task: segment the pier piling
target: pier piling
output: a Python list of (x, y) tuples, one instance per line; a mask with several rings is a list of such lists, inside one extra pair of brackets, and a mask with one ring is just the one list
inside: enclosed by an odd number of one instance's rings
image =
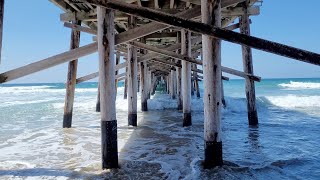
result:
[[(251, 80), (247, 78), (245, 80), (245, 88), (247, 103), (248, 119), (249, 125), (250, 125), (254, 126), (258, 124), (258, 118), (256, 106), (255, 86), (254, 81)], [(250, 22), (248, 12), (248, 8), (250, 1), (248, 0), (242, 3), (243, 7), (243, 11), (244, 13), (240, 18), (239, 23), (240, 21), (240, 33), (247, 35), (250, 35)], [(253, 69), (252, 55), (252, 51), (250, 47), (243, 45), (242, 46), (242, 51), (243, 65), (244, 71), (245, 73), (254, 74)]]
[[(128, 89), (128, 125), (135, 126), (137, 126), (137, 91), (138, 87), (137, 70), (137, 48), (129, 44), (127, 45), (128, 51), (128, 56), (127, 60), (128, 64), (127, 80), (128, 84), (127, 91)], [(128, 16), (128, 24), (130, 29), (134, 28), (136, 25), (136, 18), (132, 16)]]
[[(182, 61), (182, 84), (183, 104), (183, 127), (192, 125), (191, 108), (191, 63), (186, 61)], [(181, 32), (181, 43), (182, 47), (181, 48), (182, 54), (191, 57), (191, 32), (184, 29), (182, 29)]]
[[(68, 68), (68, 72), (66, 84), (66, 89), (65, 104), (64, 109), (63, 124), (63, 128), (71, 128), (72, 124), (72, 118), (74, 99), (76, 82), (77, 76), (77, 72), (78, 60), (76, 59), (74, 60), (69, 62)], [(80, 40), (80, 31), (74, 30), (72, 29), (71, 33), (70, 50), (74, 49), (79, 48)], [(74, 24), (81, 25), (81, 21), (75, 21)]]
[(102, 147), (101, 145), (102, 159), (102, 169), (118, 168), (118, 159), (117, 136), (117, 126), (116, 113), (115, 100), (116, 96), (115, 87), (115, 78), (114, 43), (114, 14), (115, 14), (114, 10), (99, 7), (97, 8), (98, 26), (98, 41), (99, 63), (99, 75), (101, 111), (101, 139)]
[[(203, 59), (204, 90), (203, 101), (204, 99), (204, 143), (205, 145), (204, 168), (212, 168), (216, 166), (220, 166), (223, 164), (222, 151), (221, 128), (221, 82), (222, 84), (221, 75), (221, 40), (219, 39), (213, 38), (206, 35), (202, 35)], [(201, 0), (201, 9), (202, 23), (215, 26), (216, 27), (221, 27), (221, 0), (215, 0), (211, 3), (207, 3), (207, 0)]]

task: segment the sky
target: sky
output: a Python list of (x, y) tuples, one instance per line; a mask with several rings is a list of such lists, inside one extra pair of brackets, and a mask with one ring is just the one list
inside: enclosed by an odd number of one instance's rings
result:
[[(59, 18), (62, 11), (48, 0), (30, 0), (26, 1), (16, 0), (7, 0), (5, 3), (4, 27), (2, 57), (2, 61), (0, 65), (0, 72), (4, 72), (54, 55), (69, 50), (70, 38), (70, 29), (63, 27), (63, 23)], [(316, 22), (320, 16), (320, 12), (318, 9), (320, 6), (320, 0), (309, 0), (308, 3), (300, 3), (290, 0), (265, 0), (260, 8), (260, 15), (251, 17), (252, 21), (251, 28), (251, 35), (273, 41), (318, 53), (320, 53), (320, 24)], [(254, 73), (264, 79), (269, 78), (297, 78), (320, 77), (320, 67), (295, 60), (257, 50), (253, 50), (253, 55)], [(9, 83), (24, 83), (65, 82), (67, 74), (67, 63), (55, 67), (15, 80)], [(222, 46), (222, 65), (239, 70), (243, 70), (241, 49), (240, 45), (230, 43), (223, 41)], [(78, 72), (78, 77), (94, 72), (98, 71), (98, 58), (96, 53), (79, 59)], [(81, 46), (92, 42), (92, 36), (82, 33), (81, 36)], [(235, 76), (227, 75), (232, 78)]]

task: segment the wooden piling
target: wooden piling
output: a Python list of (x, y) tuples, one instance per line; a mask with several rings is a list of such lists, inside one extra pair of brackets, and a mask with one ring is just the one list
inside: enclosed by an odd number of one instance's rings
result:
[(166, 88), (167, 86), (166, 91), (167, 89), (167, 94), (170, 94), (170, 87), (169, 76), (170, 75), (166, 76)]
[[(147, 79), (146, 81), (147, 73), (147, 66), (146, 68), (147, 62), (140, 62), (140, 78), (141, 94), (141, 111), (148, 111), (147, 96)], [(142, 54), (146, 54), (146, 50), (140, 49), (142, 50), (140, 50)], [(146, 39), (145, 38), (141, 38), (141, 42), (144, 43), (145, 43)]]
[[(128, 87), (128, 125), (135, 126), (137, 126), (137, 88), (138, 83), (137, 76), (137, 48), (133, 46), (128, 44), (128, 59), (127, 57), (128, 67), (127, 77)], [(132, 16), (128, 16), (128, 25), (129, 29), (135, 28), (134, 27), (136, 23), (136, 18)]]
[[(211, 168), (216, 166), (220, 166), (223, 164), (222, 151), (221, 128), (221, 70), (221, 40), (210, 37), (206, 35), (202, 35), (203, 59), (204, 90), (203, 101), (204, 99), (204, 137), (205, 145), (204, 168)], [(221, 0), (215, 0), (210, 3), (206, 0), (201, 0), (202, 23), (211, 25), (215, 27), (221, 27)]]
[[(128, 86), (128, 80), (127, 75), (124, 81), (124, 99), (127, 99), (127, 94), (128, 90), (127, 92)], [(125, 71), (126, 69), (126, 73), (128, 73), (128, 69), (126, 66)]]
[(148, 70), (147, 72), (148, 76), (147, 74), (148, 78), (147, 85), (147, 91), (148, 89), (147, 94), (147, 98), (150, 99), (151, 93), (151, 79), (152, 75), (151, 77), (151, 71)]
[(2, 45), (3, 29), (3, 25), (4, 9), (4, 1), (6, 0), (0, 0), (0, 63), (1, 65), (2, 56), (2, 52), (1, 54), (2, 50)]
[(225, 99), (224, 93), (224, 89), (223, 80), (221, 83), (221, 99), (223, 107), (224, 108), (226, 108), (227, 105)]
[(100, 112), (101, 109), (100, 104), (100, 84), (98, 81), (98, 90), (97, 97), (96, 108), (96, 112)]
[[(181, 74), (182, 78), (182, 86), (183, 104), (183, 126), (190, 126), (192, 125), (191, 108), (191, 63), (183, 60), (182, 65), (182, 70)], [(191, 32), (184, 29), (182, 29), (181, 32), (181, 50), (182, 54), (191, 57)]]
[[(76, 59), (74, 60), (69, 62), (68, 68), (68, 72), (66, 86), (65, 106), (64, 107), (63, 126), (63, 128), (71, 128), (72, 124), (72, 118), (74, 99), (75, 89), (77, 76), (77, 72), (78, 60)], [(71, 33), (70, 50), (75, 49), (79, 47), (80, 41), (80, 32), (72, 29)], [(81, 25), (81, 21), (76, 21), (75, 24)]]
[[(116, 54), (116, 64), (117, 66), (120, 62), (120, 54), (118, 51)], [(115, 81), (115, 85), (116, 93), (117, 95), (118, 84), (118, 80), (116, 77)], [(119, 71), (117, 69), (115, 72), (115, 75), (118, 75)]]
[[(182, 88), (181, 79), (181, 67), (176, 67), (177, 87), (177, 108), (178, 110), (182, 110), (183, 108), (182, 91), (181, 86)], [(176, 43), (178, 44), (180, 43), (181, 45), (181, 32), (178, 32), (177, 35), (177, 39)], [(176, 64), (181, 65), (181, 60), (177, 59), (176, 60)], [(178, 50), (176, 50), (177, 55), (178, 54), (181, 52), (178, 48)]]
[[(191, 96), (194, 96), (195, 86), (194, 87), (195, 82), (194, 81), (195, 79), (191, 77)], [(191, 66), (193, 66), (192, 64)]]
[[(194, 79), (194, 83), (193, 86), (194, 84), (194, 89), (196, 92), (196, 93), (197, 98), (200, 98), (200, 94), (199, 85), (198, 78), (196, 78)], [(198, 77), (198, 73), (195, 71), (193, 71), (193, 76), (196, 77)], [(196, 64), (192, 64), (193, 68), (193, 69), (197, 69), (197, 65)]]
[(176, 97), (176, 84), (175, 86), (176, 78), (176, 72), (173, 66), (171, 69), (170, 76), (170, 80), (171, 88), (170, 86), (171, 95), (171, 99), (175, 99)]
[(98, 27), (98, 41), (99, 63), (99, 76), (100, 90), (101, 112), (101, 135), (102, 145), (101, 149), (102, 155), (102, 169), (118, 168), (118, 159), (117, 136), (117, 127), (116, 112), (115, 101), (116, 97), (115, 88), (115, 78), (114, 43), (114, 35), (115, 37), (114, 28), (114, 10), (106, 9), (101, 7), (97, 7)]
[[(255, 86), (254, 81), (250, 80), (251, 79), (246, 78), (245, 82), (245, 87), (247, 103), (248, 119), (249, 125), (258, 125), (258, 118), (256, 106)], [(246, 0), (248, 1), (242, 3), (243, 10), (244, 14), (240, 17), (240, 33), (247, 35), (250, 35), (250, 25), (248, 11), (248, 6), (250, 2), (249, 0)], [(250, 47), (243, 45), (242, 46), (242, 50), (243, 64), (244, 72), (247, 73), (253, 74), (253, 72), (252, 52)]]

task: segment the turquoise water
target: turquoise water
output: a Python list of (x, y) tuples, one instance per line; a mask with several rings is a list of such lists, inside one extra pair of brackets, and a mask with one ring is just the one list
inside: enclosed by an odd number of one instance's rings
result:
[[(203, 170), (200, 163), (203, 158), (203, 101), (193, 96), (192, 103), (193, 126), (189, 128), (181, 128), (182, 112), (175, 110), (177, 103), (163, 92), (158, 92), (148, 100), (149, 112), (138, 111), (138, 128), (127, 127), (127, 101), (123, 99), (123, 82), (119, 84), (116, 104), (117, 108), (119, 151), (121, 169), (117, 171), (105, 172), (100, 170), (100, 143), (99, 114), (95, 112), (95, 107), (97, 92), (97, 83), (82, 83), (77, 86), (74, 106), (73, 129), (61, 129), (62, 123), (65, 91), (63, 83), (21, 84), (10, 84), (0, 85), (0, 179), (82, 179), (86, 178), (97, 179), (109, 178), (130, 179), (265, 179), (318, 179), (320, 175), (320, 132), (320, 79), (265, 79), (261, 82), (256, 84), (257, 106), (260, 124), (257, 128), (248, 127), (247, 123), (246, 104), (243, 80), (231, 80), (224, 83), (227, 108), (223, 110), (222, 128), (223, 132), (223, 146), (225, 166), (211, 170)], [(138, 108), (140, 111), (140, 101), (138, 97)], [(201, 89), (204, 84), (200, 83)]]

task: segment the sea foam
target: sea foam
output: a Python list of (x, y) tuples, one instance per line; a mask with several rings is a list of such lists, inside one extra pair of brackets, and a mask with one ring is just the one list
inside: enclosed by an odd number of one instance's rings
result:
[(320, 89), (320, 83), (304, 82), (300, 82), (290, 81), (290, 83), (282, 83), (277, 86), (279, 86), (283, 88), (291, 89), (295, 90), (296, 89)]
[(288, 108), (301, 108), (316, 107), (320, 107), (320, 96), (307, 96), (291, 95), (288, 95), (284, 96), (266, 96), (266, 99), (272, 104), (279, 107)]

